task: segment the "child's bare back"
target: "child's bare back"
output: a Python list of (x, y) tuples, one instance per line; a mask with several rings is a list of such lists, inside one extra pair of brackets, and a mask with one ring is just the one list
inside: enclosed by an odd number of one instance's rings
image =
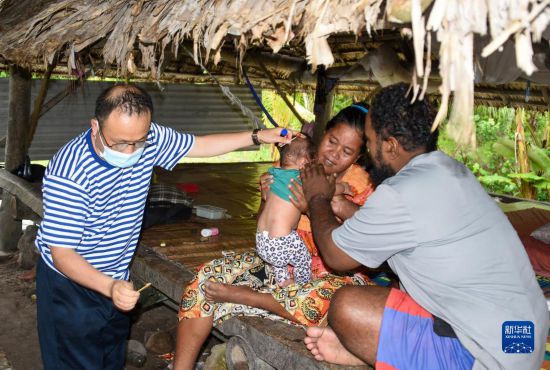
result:
[(270, 168), (268, 172), (274, 177), (263, 208), (259, 216), (257, 225), (256, 244), (258, 253), (262, 259), (273, 266), (276, 279), (279, 285), (285, 286), (293, 282), (288, 271), (289, 264), (295, 267), (294, 273), (296, 282), (305, 283), (310, 279), (311, 269), (311, 257), (305, 245), (295, 230), (302, 212), (290, 202), (291, 193), (288, 187), (292, 178), (299, 182), (299, 169), (306, 163), (313, 159), (314, 149), (312, 142), (307, 138), (296, 138), (292, 143), (285, 145), (281, 151), (281, 168)]

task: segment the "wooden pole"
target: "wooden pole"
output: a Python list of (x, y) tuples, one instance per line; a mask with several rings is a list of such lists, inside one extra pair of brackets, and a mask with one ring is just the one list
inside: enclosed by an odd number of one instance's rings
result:
[(287, 106), (298, 120), (299, 120), (302, 126), (307, 123), (296, 110), (294, 106), (288, 99), (285, 92), (281, 89), (272, 75), (260, 59), (258, 62), (261, 68), (264, 73), (269, 79), (279, 95), (283, 100)]
[[(31, 92), (31, 74), (28, 70), (15, 66), (10, 67), (9, 87), (8, 110), (8, 122), (5, 152), (5, 166), (6, 170), (11, 171), (15, 169), (23, 162), (28, 149), (27, 144), (27, 138), (29, 127)], [(13, 203), (13, 196), (5, 190), (2, 195), (2, 204), (0, 207), (0, 254), (10, 254), (16, 250), (18, 240), (21, 234), (21, 221), (14, 220), (11, 210), (9, 206)]]
[(54, 64), (49, 64), (45, 73), (42, 80), (39, 92), (34, 102), (34, 107), (31, 115), (29, 124), (30, 128), (27, 138), (26, 147), (30, 148), (37, 126), (39, 118), (41, 117), (41, 109), (46, 96), (51, 75), (54, 68), (55, 68), (56, 62), (52, 63)]
[(334, 95), (334, 90), (337, 80), (327, 78), (324, 66), (319, 66), (317, 70), (317, 82), (315, 94), (314, 110), (315, 118), (315, 124), (313, 134), (313, 139), (316, 144), (320, 142), (324, 132), (326, 124), (330, 118)]

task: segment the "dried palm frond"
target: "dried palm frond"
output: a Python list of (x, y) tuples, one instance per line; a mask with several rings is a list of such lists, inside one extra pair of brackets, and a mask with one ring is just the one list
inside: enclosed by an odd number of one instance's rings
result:
[[(26, 0), (12, 1), (0, 0), (0, 54), (6, 60), (24, 65), (40, 63), (50, 64), (57, 52), (66, 53), (70, 68), (79, 52), (103, 41), (102, 55), (107, 65), (115, 65), (122, 76), (134, 73), (138, 66), (150, 70), (152, 79), (160, 79), (164, 60), (168, 47), (176, 55), (184, 40), (192, 40), (194, 62), (205, 64), (213, 54), (214, 61), (219, 61), (221, 46), (230, 38), (241, 52), (254, 43), (266, 43), (276, 52), (293, 39), (304, 41), (307, 59), (314, 69), (319, 65), (329, 66), (335, 61), (327, 38), (337, 33), (369, 33), (387, 25), (387, 21), (411, 23), (415, 56), (414, 87), (414, 98), (422, 99), (425, 94), (431, 69), (431, 36), (439, 42), (441, 86), (442, 103), (434, 124), (434, 128), (446, 118), (450, 97), (454, 97), (453, 111), (450, 116), (451, 129), (461, 143), (475, 144), (472, 118), (473, 112), (473, 46), (474, 34), (484, 35), (489, 33), (493, 40), (484, 48), (482, 56), (486, 56), (497, 50), (510, 38), (514, 41), (518, 67), (529, 74), (534, 72), (532, 43), (540, 41), (543, 33), (550, 23), (550, 0), (491, 0), (477, 1), (455, 0), (171, 0), (99, 0), (91, 2), (78, 0), (36, 1)], [(136, 45), (142, 56), (134, 55)], [(200, 54), (201, 48), (206, 50), (205, 56)], [(425, 10), (432, 5), (428, 15)]]

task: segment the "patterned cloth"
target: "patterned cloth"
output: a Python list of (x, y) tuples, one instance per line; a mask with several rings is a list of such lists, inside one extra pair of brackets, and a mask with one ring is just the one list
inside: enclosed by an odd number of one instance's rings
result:
[(227, 256), (212, 261), (204, 265), (199, 270), (196, 277), (185, 290), (180, 306), (179, 319), (213, 316), (215, 325), (231, 317), (241, 315), (266, 317), (278, 320), (287, 321), (264, 310), (240, 304), (226, 303), (219, 304), (206, 301), (204, 297), (204, 282), (210, 281), (242, 286), (248, 286), (260, 292), (270, 294), (290, 313), (295, 317), (296, 321), (305, 326), (313, 326), (318, 325), (327, 313), (331, 297), (338, 288), (347, 285), (375, 285), (362, 275), (358, 274), (352, 276), (328, 274), (305, 284), (294, 284), (281, 289), (276, 283), (272, 268), (267, 264), (254, 252), (246, 252)]
[[(276, 320), (288, 321), (283, 319), (264, 310), (239, 304), (227, 303), (218, 304), (205, 301), (204, 293), (204, 282), (211, 281), (235, 285), (247, 286), (262, 293), (271, 294), (295, 319), (299, 323), (305, 326), (316, 326), (323, 320), (327, 313), (331, 297), (338, 288), (347, 285), (374, 285), (366, 275), (359, 273), (352, 275), (339, 275), (331, 272), (322, 262), (317, 249), (314, 243), (308, 218), (303, 215), (297, 231), (312, 254), (313, 263), (312, 268), (312, 280), (305, 284), (294, 284), (281, 289), (277, 284), (272, 269), (254, 252), (234, 254), (214, 260), (199, 267), (195, 278), (185, 289), (180, 306), (179, 319), (184, 319), (213, 316), (215, 326), (229, 318), (240, 315), (267, 317)], [(342, 181), (348, 182), (351, 186), (354, 196), (347, 198), (361, 206), (373, 191), (368, 175), (361, 167), (353, 164), (343, 177)]]
[(147, 199), (149, 207), (154, 207), (158, 206), (162, 207), (164, 205), (182, 204), (188, 207), (193, 207), (193, 199), (184, 192), (178, 189), (175, 185), (167, 184), (154, 184), (150, 187)]

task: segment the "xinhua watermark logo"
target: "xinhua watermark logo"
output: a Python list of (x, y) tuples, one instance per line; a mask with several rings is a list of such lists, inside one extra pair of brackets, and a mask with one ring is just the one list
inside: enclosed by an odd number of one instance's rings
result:
[(529, 321), (507, 321), (502, 324), (502, 348), (503, 352), (511, 354), (518, 354), (533, 353), (535, 344), (534, 343), (535, 330), (533, 322)]

